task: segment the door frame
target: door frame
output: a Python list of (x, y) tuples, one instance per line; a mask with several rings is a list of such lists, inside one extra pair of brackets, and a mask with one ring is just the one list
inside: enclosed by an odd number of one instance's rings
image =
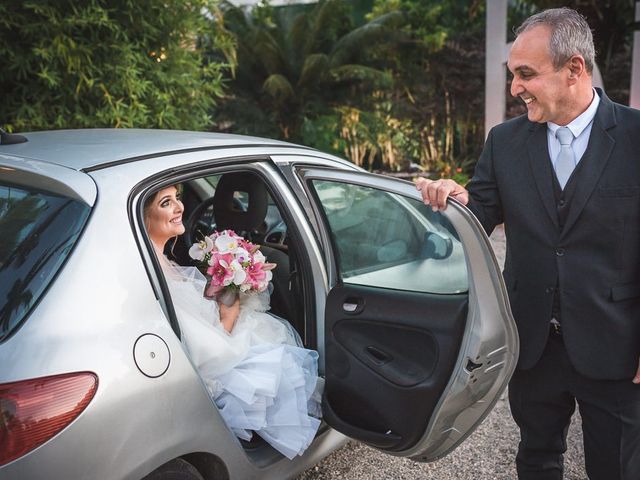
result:
[[(420, 461), (433, 461), (446, 455), (458, 446), (482, 421), (489, 413), (506, 387), (516, 366), (519, 350), (519, 343), (517, 329), (511, 313), (507, 292), (499, 266), (486, 233), (472, 212), (454, 199), (448, 199), (448, 209), (441, 212), (455, 228), (463, 245), (469, 281), (469, 305), (467, 323), (460, 350), (453, 373), (439, 401), (422, 438), (413, 446), (405, 450), (387, 453)], [(315, 193), (308, 183), (312, 179), (349, 183), (382, 190), (420, 201), (421, 196), (413, 183), (380, 175), (307, 165), (298, 165), (296, 171), (313, 209), (320, 228), (320, 237), (325, 255), (329, 291), (339, 281), (337, 268), (328, 230)]]

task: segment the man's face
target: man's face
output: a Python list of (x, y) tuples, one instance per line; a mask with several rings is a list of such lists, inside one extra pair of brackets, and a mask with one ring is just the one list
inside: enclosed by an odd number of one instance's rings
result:
[(511, 95), (520, 97), (525, 103), (528, 111), (528, 119), (533, 122), (543, 123), (548, 121), (561, 125), (565, 125), (571, 121), (572, 117), (568, 107), (570, 100), (570, 92), (568, 78), (570, 71), (566, 65), (557, 71), (554, 67), (549, 50), (550, 30), (547, 26), (537, 26), (519, 35), (511, 49), (507, 65), (513, 76), (511, 88)]

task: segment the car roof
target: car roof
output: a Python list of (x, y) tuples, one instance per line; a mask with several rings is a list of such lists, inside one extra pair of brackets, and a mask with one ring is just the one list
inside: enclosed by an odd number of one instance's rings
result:
[(255, 137), (205, 132), (151, 129), (117, 129), (91, 129), (61, 130), (21, 133), (28, 141), (23, 143), (6, 145), (0, 145), (0, 155), (5, 154), (40, 160), (46, 162), (53, 163), (77, 170), (95, 169), (110, 164), (137, 158), (177, 152), (232, 147), (271, 146), (306, 148), (280, 141)]

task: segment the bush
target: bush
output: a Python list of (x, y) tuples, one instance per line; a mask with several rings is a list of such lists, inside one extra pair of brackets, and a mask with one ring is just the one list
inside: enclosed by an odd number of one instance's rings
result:
[(200, 46), (205, 41), (218, 44), (223, 49), (230, 46), (221, 29), (220, 35), (200, 36), (215, 18), (215, 4), (207, 0), (57, 0), (16, 0), (0, 3), (0, 57), (4, 60), (0, 72), (0, 125), (11, 131), (63, 128), (104, 127), (147, 127), (193, 129), (204, 129), (210, 124), (209, 111), (222, 92), (224, 63), (203, 64)]

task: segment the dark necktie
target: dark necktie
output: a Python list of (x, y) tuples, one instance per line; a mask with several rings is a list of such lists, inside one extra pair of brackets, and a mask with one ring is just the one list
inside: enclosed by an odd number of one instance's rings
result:
[(557, 178), (562, 189), (564, 188), (571, 174), (575, 167), (575, 155), (571, 146), (574, 137), (572, 131), (567, 127), (562, 127), (556, 130), (556, 137), (559, 141), (561, 145), (560, 151), (556, 159), (555, 166), (555, 170)]

